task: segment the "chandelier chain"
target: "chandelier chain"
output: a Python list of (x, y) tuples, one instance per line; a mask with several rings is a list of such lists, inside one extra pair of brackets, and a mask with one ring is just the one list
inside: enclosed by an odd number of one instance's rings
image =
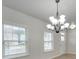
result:
[(58, 2), (57, 5), (57, 11), (56, 16), (58, 17), (59, 14), (58, 9)]

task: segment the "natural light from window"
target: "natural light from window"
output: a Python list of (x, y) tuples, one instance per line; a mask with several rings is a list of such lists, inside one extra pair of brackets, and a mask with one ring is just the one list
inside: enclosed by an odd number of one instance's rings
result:
[(44, 35), (44, 51), (52, 51), (53, 47), (53, 40), (52, 35), (53, 37), (52, 33), (48, 32), (45, 32)]
[(27, 42), (26, 44), (27, 39), (26, 41), (27, 36), (26, 33), (26, 29), (21, 27), (9, 25), (4, 24), (3, 27), (3, 37), (4, 39), (3, 40), (4, 44), (3, 42), (4, 50), (4, 54), (5, 56), (10, 55), (20, 54), (28, 52), (27, 51), (27, 44), (26, 46)]

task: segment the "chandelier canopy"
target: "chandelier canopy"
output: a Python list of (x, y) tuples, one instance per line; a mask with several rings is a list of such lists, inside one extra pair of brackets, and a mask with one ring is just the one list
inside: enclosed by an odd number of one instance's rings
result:
[(58, 15), (59, 17), (58, 7), (58, 3), (61, 1), (59, 0), (55, 0), (55, 1), (57, 4), (57, 10), (56, 17), (58, 18), (56, 18), (53, 16), (49, 17), (49, 19), (51, 23), (52, 24), (47, 24), (46, 27), (50, 30), (55, 31), (57, 33), (61, 32), (59, 31), (64, 31), (70, 29), (74, 29), (76, 27), (74, 23), (70, 24), (71, 23), (66, 23), (66, 19), (64, 18), (67, 16), (63, 15), (62, 14), (59, 18)]

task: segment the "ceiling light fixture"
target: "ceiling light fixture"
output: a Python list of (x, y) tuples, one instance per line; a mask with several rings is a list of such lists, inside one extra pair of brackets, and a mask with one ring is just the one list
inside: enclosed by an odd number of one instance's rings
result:
[(55, 0), (57, 4), (57, 8), (56, 17), (58, 18), (56, 18), (53, 16), (49, 17), (49, 19), (51, 23), (52, 24), (47, 24), (46, 26), (49, 30), (56, 31), (54, 32), (59, 33), (61, 31), (67, 30), (70, 29), (74, 29), (76, 27), (75, 24), (66, 23), (65, 21), (66, 21), (65, 17), (67, 17), (65, 15), (61, 15), (59, 19), (58, 15), (59, 17), (58, 7), (58, 3), (61, 1), (59, 0)]

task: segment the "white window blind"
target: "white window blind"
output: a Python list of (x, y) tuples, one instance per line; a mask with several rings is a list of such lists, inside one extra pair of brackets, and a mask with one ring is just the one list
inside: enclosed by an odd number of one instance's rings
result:
[(26, 29), (22, 27), (15, 26), (4, 24), (3, 27), (3, 42), (4, 50), (4, 54), (5, 56), (9, 55), (13, 55), (18, 54), (27, 53), (28, 50), (27, 45), (27, 38)]
[(44, 35), (44, 51), (51, 51), (53, 48), (53, 42), (52, 33), (48, 32), (45, 32)]

